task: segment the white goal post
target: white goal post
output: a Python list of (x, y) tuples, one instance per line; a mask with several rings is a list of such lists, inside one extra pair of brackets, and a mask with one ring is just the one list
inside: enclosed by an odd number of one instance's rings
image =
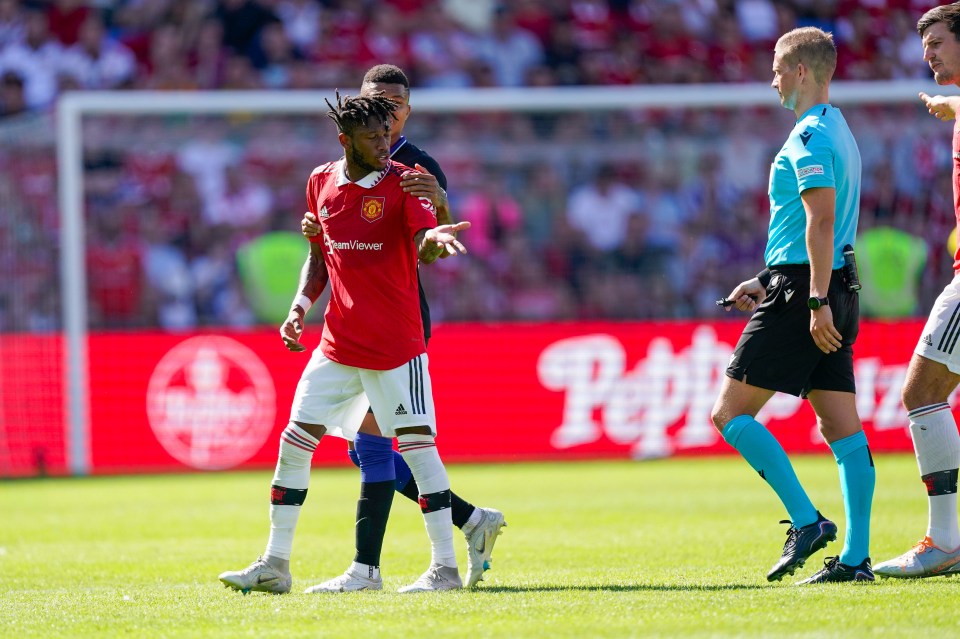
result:
[[(85, 475), (90, 470), (87, 335), (87, 286), (85, 266), (85, 248), (82, 122), (86, 115), (234, 114), (243, 113), (307, 114), (323, 112), (324, 98), (332, 98), (333, 90), (304, 92), (234, 91), (206, 92), (69, 92), (60, 97), (57, 106), (57, 154), (60, 222), (60, 268), (65, 357), (65, 399), (68, 469), (72, 474)], [(418, 112), (457, 113), (520, 111), (544, 113), (654, 109), (710, 109), (776, 105), (776, 92), (766, 83), (615, 87), (584, 87), (450, 90), (444, 89), (416, 89), (414, 103)], [(832, 84), (831, 99), (836, 105), (916, 103), (919, 90), (934, 93), (942, 89), (930, 81), (903, 80), (890, 82), (839, 82)]]

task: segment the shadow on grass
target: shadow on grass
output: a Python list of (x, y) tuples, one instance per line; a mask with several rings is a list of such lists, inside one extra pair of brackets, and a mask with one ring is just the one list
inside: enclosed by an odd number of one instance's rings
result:
[(556, 586), (552, 585), (510, 586), (487, 586), (471, 589), (472, 592), (507, 593), (538, 592), (688, 592), (712, 592), (767, 589), (774, 587), (755, 584), (690, 585), (680, 584), (613, 584), (609, 585)]

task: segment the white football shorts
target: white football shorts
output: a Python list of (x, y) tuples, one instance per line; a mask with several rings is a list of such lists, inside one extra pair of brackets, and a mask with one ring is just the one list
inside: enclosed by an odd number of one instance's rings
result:
[(920, 339), (915, 349), (915, 353), (926, 358), (943, 364), (953, 373), (960, 374), (960, 304), (960, 275), (955, 275), (936, 300), (921, 334)]
[(436, 436), (436, 418), (428, 367), (428, 355), (424, 353), (395, 369), (382, 371), (346, 366), (330, 360), (317, 348), (313, 353), (299, 381), (293, 401), (290, 421), (325, 426), (328, 434), (352, 441), (356, 436), (368, 407), (372, 408), (383, 436), (394, 438), (399, 427), (428, 426)]

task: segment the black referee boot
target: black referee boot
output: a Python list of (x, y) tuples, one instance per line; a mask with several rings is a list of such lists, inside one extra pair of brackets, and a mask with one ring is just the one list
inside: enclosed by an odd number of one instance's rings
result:
[(797, 583), (797, 585), (825, 583), (854, 582), (871, 582), (875, 580), (870, 558), (866, 558), (859, 566), (849, 566), (841, 562), (838, 556), (825, 558), (824, 567), (812, 576)]
[(837, 534), (837, 526), (817, 512), (818, 519), (814, 523), (798, 528), (794, 527), (790, 520), (783, 520), (779, 523), (791, 524), (786, 534), (787, 538), (780, 559), (767, 575), (768, 581), (780, 581), (785, 574), (793, 575), (798, 568), (802, 567), (807, 559), (814, 553), (826, 547), (827, 543), (836, 540)]

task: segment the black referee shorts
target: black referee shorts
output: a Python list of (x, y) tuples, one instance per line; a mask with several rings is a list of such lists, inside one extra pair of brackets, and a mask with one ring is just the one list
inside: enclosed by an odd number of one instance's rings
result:
[(728, 377), (765, 389), (805, 397), (812, 389), (855, 393), (853, 365), (853, 345), (859, 332), (859, 299), (856, 293), (847, 290), (840, 270), (833, 270), (828, 295), (835, 326), (843, 338), (841, 349), (826, 355), (816, 345), (809, 331), (811, 310), (806, 306), (809, 296), (810, 270), (808, 265), (782, 265), (770, 268), (771, 279), (766, 291), (767, 296), (750, 319), (741, 336), (726, 372)]

